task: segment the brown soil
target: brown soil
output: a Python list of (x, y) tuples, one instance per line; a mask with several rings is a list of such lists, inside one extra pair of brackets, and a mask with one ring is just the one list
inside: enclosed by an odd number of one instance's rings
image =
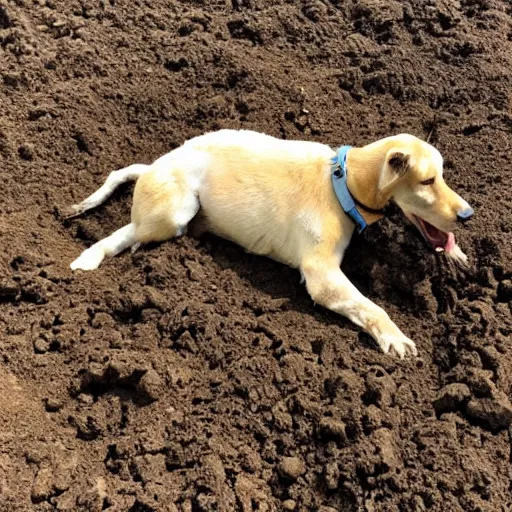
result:
[[(512, 367), (511, 330), (512, 9), (506, 0), (329, 0), (0, 0), (0, 174), (1, 178), (0, 379), (0, 511), (344, 511), (512, 511), (510, 445)], [(475, 219), (456, 232), (473, 265), (468, 272), (460, 272), (425, 247), (417, 232), (396, 211), (354, 241), (343, 267), (360, 289), (385, 309), (417, 344), (421, 357), (403, 362), (383, 355), (349, 322), (312, 304), (297, 272), (213, 237), (180, 239), (105, 262), (97, 272), (72, 274), (67, 265), (88, 245), (127, 222), (131, 188), (126, 186), (99, 210), (74, 221), (63, 221), (58, 212), (97, 188), (109, 171), (136, 162), (149, 162), (192, 136), (221, 127), (250, 128), (281, 137), (358, 144), (403, 131), (429, 138), (445, 155), (447, 181), (477, 209)]]

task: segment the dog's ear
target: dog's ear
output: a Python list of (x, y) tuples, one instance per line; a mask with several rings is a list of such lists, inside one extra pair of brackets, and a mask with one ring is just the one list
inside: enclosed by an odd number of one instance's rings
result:
[(391, 152), (387, 157), (386, 163), (383, 168), (379, 179), (379, 189), (381, 193), (385, 193), (391, 189), (393, 185), (408, 172), (410, 167), (409, 162), (409, 156), (401, 152)]

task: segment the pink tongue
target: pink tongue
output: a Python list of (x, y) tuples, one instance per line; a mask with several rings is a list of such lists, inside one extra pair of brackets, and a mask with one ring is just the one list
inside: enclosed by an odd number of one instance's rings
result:
[(445, 245), (444, 250), (447, 252), (449, 252), (453, 250), (456, 244), (454, 234), (451, 232), (449, 232), (448, 235), (448, 239)]

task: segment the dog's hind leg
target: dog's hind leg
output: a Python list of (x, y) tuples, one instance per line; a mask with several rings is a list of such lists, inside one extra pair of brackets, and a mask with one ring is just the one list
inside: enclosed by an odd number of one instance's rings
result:
[(417, 351), (414, 342), (405, 336), (391, 320), (384, 310), (362, 295), (341, 270), (338, 262), (326, 263), (323, 259), (314, 258), (304, 262), (301, 266), (301, 270), (306, 281), (307, 290), (315, 302), (333, 311), (346, 317), (363, 329), (373, 337), (385, 353), (394, 352), (402, 358), (407, 354), (417, 355)]
[(100, 188), (88, 197), (78, 204), (73, 205), (66, 209), (62, 214), (67, 218), (72, 218), (100, 205), (114, 192), (117, 187), (124, 183), (137, 180), (143, 174), (149, 170), (151, 166), (142, 164), (134, 164), (125, 168), (114, 171), (110, 173), (105, 182)]
[(107, 237), (101, 240), (82, 252), (80, 256), (71, 263), (70, 268), (73, 270), (92, 270), (97, 268), (106, 256), (114, 256), (128, 248), (133, 246), (137, 242), (136, 237), (136, 227), (134, 223), (130, 223)]
[(123, 173), (114, 177), (92, 196), (93, 202), (89, 198), (78, 206), (80, 209), (85, 202), (87, 210), (106, 198), (119, 183), (138, 178), (134, 191), (131, 215), (131, 223), (85, 250), (70, 266), (72, 270), (91, 270), (97, 268), (106, 256), (113, 256), (130, 247), (135, 251), (143, 244), (151, 242), (160, 242), (185, 234), (188, 224), (199, 211), (199, 188), (202, 176), (206, 170), (209, 162), (208, 154), (188, 149), (179, 152), (170, 153), (149, 166), (134, 166), (118, 171)]
[(138, 181), (135, 190), (130, 224), (118, 230), (108, 237), (96, 243), (82, 253), (69, 267), (73, 270), (93, 270), (97, 268), (106, 256), (114, 256), (130, 247), (135, 251), (142, 245), (151, 242), (160, 242), (185, 234), (188, 224), (197, 213), (200, 206), (196, 191), (188, 186), (180, 171), (170, 172), (159, 169), (152, 169)]
[[(136, 227), (136, 234), (137, 242), (141, 244), (152, 242), (161, 242), (186, 233), (188, 224), (197, 213), (200, 207), (197, 190), (192, 186), (187, 178), (186, 164), (175, 161), (168, 167), (155, 167), (138, 180), (134, 192), (131, 218)], [(139, 244), (133, 249), (138, 250)]]

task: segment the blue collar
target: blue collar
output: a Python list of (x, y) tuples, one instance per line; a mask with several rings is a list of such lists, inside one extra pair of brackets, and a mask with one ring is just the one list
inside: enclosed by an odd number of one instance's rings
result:
[(366, 228), (367, 223), (357, 209), (354, 199), (347, 186), (347, 176), (346, 157), (348, 152), (353, 146), (342, 146), (337, 150), (337, 154), (332, 160), (331, 175), (334, 191), (345, 213), (349, 216), (356, 226), (358, 233), (360, 233)]

